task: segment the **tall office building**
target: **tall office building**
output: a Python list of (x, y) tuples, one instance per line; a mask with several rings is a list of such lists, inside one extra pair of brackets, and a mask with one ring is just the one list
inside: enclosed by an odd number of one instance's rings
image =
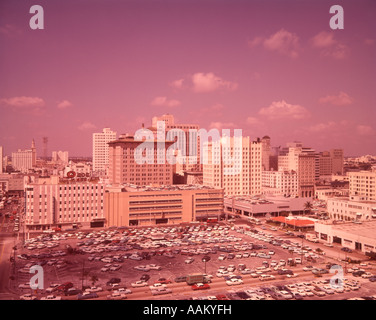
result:
[(112, 141), (116, 140), (117, 133), (113, 131), (109, 128), (104, 128), (101, 133), (93, 133), (93, 171), (101, 173), (101, 174), (105, 174), (108, 168), (109, 164), (109, 148), (108, 143)]
[(331, 149), (330, 152), (332, 160), (332, 173), (338, 175), (343, 175), (344, 167), (344, 153), (343, 149)]
[(296, 171), (298, 175), (298, 192), (301, 197), (313, 197), (314, 193), (315, 182), (319, 177), (319, 161), (318, 155), (313, 149), (304, 147), (301, 142), (287, 143), (287, 148), (283, 148), (278, 158), (278, 171)]
[(270, 138), (269, 136), (265, 136), (261, 139), (262, 145), (262, 167), (263, 171), (267, 171), (271, 170), (270, 167), (270, 161), (271, 151)]
[(176, 172), (183, 175), (185, 171), (202, 171), (202, 167), (200, 163), (200, 140), (198, 135), (199, 125), (195, 124), (181, 124), (175, 123), (174, 116), (169, 114), (165, 114), (161, 116), (152, 118), (152, 125), (151, 129), (155, 132), (162, 129), (161, 125), (163, 125), (166, 132), (165, 140), (172, 140), (168, 137), (171, 136), (183, 143), (177, 146), (177, 151), (179, 155), (176, 165)]
[(17, 171), (26, 172), (30, 169), (33, 168), (36, 164), (36, 151), (35, 142), (33, 138), (32, 142), (31, 149), (23, 150), (19, 149), (18, 151), (14, 152), (12, 152), (12, 164), (13, 168)]
[(3, 152), (3, 148), (4, 147), (0, 146), (0, 173), (1, 173), (5, 172), (3, 170), (4, 165), (3, 160), (4, 156)]
[(376, 172), (366, 171), (361, 171), (359, 172), (348, 172), (349, 180), (349, 194), (351, 200), (370, 201), (376, 201)]
[(173, 181), (173, 165), (166, 159), (167, 149), (174, 142), (144, 140), (140, 141), (135, 140), (133, 136), (121, 136), (120, 138), (109, 143), (109, 182), (114, 185), (125, 184), (132, 184), (140, 186), (153, 185), (172, 185)]
[(218, 141), (209, 142), (204, 144), (203, 149), (204, 155), (207, 155), (207, 161), (203, 165), (203, 184), (215, 188), (224, 188), (224, 195), (258, 195), (262, 193), (262, 144), (260, 140), (255, 141), (251, 141), (249, 137), (241, 137), (241, 146), (238, 145), (234, 137), (226, 137)]

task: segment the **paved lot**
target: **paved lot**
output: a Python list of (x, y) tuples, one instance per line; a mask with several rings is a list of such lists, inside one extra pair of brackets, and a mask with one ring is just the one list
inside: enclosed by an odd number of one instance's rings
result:
[[(121, 279), (120, 286), (132, 289), (132, 294), (127, 295), (127, 299), (178, 299), (203, 298), (251, 288), (256, 288), (262, 285), (279, 285), (302, 281), (314, 281), (318, 279), (309, 271), (303, 271), (303, 267), (309, 265), (324, 268), (327, 262), (335, 260), (316, 254), (316, 262), (309, 261), (303, 256), (316, 249), (316, 244), (303, 243), (300, 238), (290, 238), (281, 233), (258, 229), (258, 233), (248, 231), (246, 227), (237, 230), (225, 225), (218, 225), (203, 229), (196, 225), (192, 225), (185, 228), (134, 229), (124, 230), (98, 230), (94, 232), (69, 233), (74, 236), (61, 237), (62, 233), (54, 235), (41, 234), (45, 241), (31, 242), (24, 248), (17, 251), (17, 255), (28, 255), (30, 259), (16, 258), (16, 278), (13, 285), (16, 298), (26, 293), (36, 293), (28, 289), (18, 289), (19, 285), (29, 282), (31, 276), (27, 268), (43, 260), (44, 284), (46, 288), (54, 283), (72, 282), (75, 287), (80, 289), (84, 286), (91, 286), (95, 277), (94, 285), (105, 289), (98, 293), (100, 299), (106, 299), (110, 292), (105, 282), (115, 277)], [(264, 260), (270, 264), (274, 259), (277, 264), (282, 260), (286, 261), (290, 258), (303, 258), (303, 263), (293, 267), (285, 266), (299, 276), (290, 279), (285, 275), (280, 275), (274, 269), (266, 273), (275, 275), (275, 281), (262, 282), (248, 274), (242, 275), (238, 269), (239, 264), (243, 264), (254, 272), (263, 265)], [(205, 272), (206, 267), (206, 273), (213, 276), (210, 291), (195, 292), (185, 283), (174, 283), (176, 277)], [(149, 275), (148, 285), (153, 285), (160, 277), (173, 281), (166, 286), (172, 289), (172, 294), (153, 297), (148, 286), (140, 288), (132, 288), (131, 284), (139, 280), (143, 274)], [(341, 294), (308, 297), (304, 299), (341, 299), (358, 294), (375, 295), (376, 291), (367, 279), (359, 279), (362, 283), (360, 290)], [(244, 284), (228, 287), (224, 278), (215, 275), (220, 267), (228, 268), (231, 264), (237, 267), (233, 274), (242, 276)], [(314, 249), (301, 253), (295, 253), (291, 250), (266, 242), (265, 235), (272, 235), (282, 243), (288, 241), (305, 246), (309, 245)], [(250, 257), (228, 259), (228, 252), (219, 251), (220, 247), (227, 247), (234, 255), (248, 253)], [(153, 270), (145, 271), (135, 270), (136, 266), (153, 264), (160, 266), (162, 270)], [(150, 259), (133, 260), (128, 256), (136, 253), (148, 255)], [(263, 252), (267, 255), (271, 249), (275, 252), (268, 258), (261, 258), (253, 255)], [(118, 264), (121, 268), (116, 271), (100, 271), (104, 267), (110, 267)], [(100, 261), (106, 257), (112, 259), (117, 256), (127, 258), (116, 261)], [(48, 295), (43, 289), (35, 294), (39, 297)], [(206, 264), (201, 260), (205, 255), (211, 258)], [(187, 265), (185, 261), (189, 257), (195, 260)], [(254, 237), (261, 232), (265, 233), (261, 239)], [(221, 254), (226, 255), (226, 260), (218, 260)], [(65, 299), (76, 299), (77, 296), (62, 297)], [(50, 254), (46, 257), (36, 256), (44, 253)], [(188, 255), (183, 255), (184, 250), (188, 251)], [(30, 243), (36, 248), (31, 250)], [(330, 278), (332, 273), (323, 277)], [(260, 246), (256, 251), (254, 245)], [(82, 253), (72, 253), (78, 250)], [(151, 235), (157, 236), (152, 240)], [(42, 248), (45, 244), (50, 247)], [(374, 271), (367, 266), (367, 270)]]

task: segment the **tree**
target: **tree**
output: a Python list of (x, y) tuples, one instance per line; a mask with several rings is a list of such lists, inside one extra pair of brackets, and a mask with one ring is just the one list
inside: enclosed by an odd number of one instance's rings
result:
[(304, 204), (304, 207), (305, 211), (309, 211), (309, 213), (310, 213), (313, 207), (312, 203), (308, 201)]
[(91, 283), (92, 281), (92, 286), (95, 286), (95, 283), (99, 280), (97, 276), (96, 275), (92, 275), (90, 279)]

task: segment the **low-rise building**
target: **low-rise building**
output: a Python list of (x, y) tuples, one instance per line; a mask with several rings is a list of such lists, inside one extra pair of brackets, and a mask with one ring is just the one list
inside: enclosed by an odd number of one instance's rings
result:
[(200, 220), (203, 221), (210, 218), (219, 219), (223, 211), (223, 189), (219, 189), (194, 185), (175, 185), (159, 187), (141, 187), (133, 185), (121, 185), (123, 186), (107, 187), (105, 195), (105, 214), (107, 226), (136, 226), (166, 224), (171, 224), (186, 223)]
[(325, 241), (329, 243), (337, 243), (345, 247), (365, 253), (370, 252), (376, 252), (376, 235), (375, 231), (376, 227), (376, 221), (370, 221), (359, 223), (348, 222), (346, 223), (335, 223), (327, 221), (323, 222), (319, 222), (315, 223), (315, 231), (317, 236), (320, 240)]

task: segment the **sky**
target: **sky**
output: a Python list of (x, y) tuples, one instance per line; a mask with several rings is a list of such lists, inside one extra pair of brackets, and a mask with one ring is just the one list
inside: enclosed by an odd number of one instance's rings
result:
[[(150, 126), (152, 117), (168, 113), (174, 115), (176, 122), (198, 124), (205, 129), (242, 129), (244, 136), (256, 137), (270, 136), (272, 146), (283, 146), (294, 140), (320, 151), (343, 147), (346, 156), (376, 155), (376, 18), (376, 1), (372, 0), (132, 0), (16, 0), (0, 0), (0, 144), (7, 155), (18, 149), (29, 149), (34, 138), (38, 154), (43, 156), (43, 137), (48, 137), (47, 151), (68, 151), (70, 156), (90, 156), (92, 152), (92, 134), (108, 127), (120, 134), (133, 133), (143, 125)], [(331, 5), (340, 4), (343, 9), (344, 29), (332, 29), (329, 23), (334, 14), (329, 12)], [(30, 8), (37, 4), (43, 8), (44, 29), (32, 29), (29, 22), (36, 13), (30, 13)]]

